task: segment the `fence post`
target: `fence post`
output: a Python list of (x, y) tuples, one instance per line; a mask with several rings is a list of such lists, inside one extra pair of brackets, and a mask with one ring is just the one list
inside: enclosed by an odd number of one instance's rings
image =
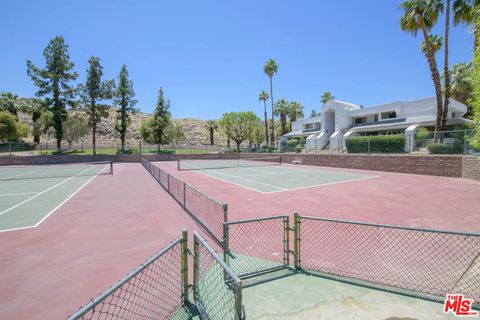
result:
[(370, 144), (370, 140), (372, 139), (368, 138), (368, 154), (370, 154), (370, 148), (371, 150)]
[(183, 186), (183, 207), (186, 208), (186, 183), (184, 182), (182, 182)]
[(10, 142), (8, 143), (9, 147), (9, 154), (11, 157), (12, 153), (12, 144), (11, 146), (12, 142)]
[(199, 278), (198, 280), (199, 274), (199, 244), (198, 239), (194, 236), (193, 259), (193, 297), (194, 301), (198, 301), (198, 284)]
[(298, 212), (294, 212), (294, 267), (297, 271), (300, 267), (300, 222), (300, 218), (298, 214)]
[(229, 265), (229, 258), (228, 260), (229, 254), (229, 235), (228, 224), (225, 222), (228, 222), (228, 204), (224, 203), (223, 206), (224, 223), (223, 224), (223, 252), (224, 260), (227, 265)]
[(290, 250), (289, 241), (290, 235), (289, 237), (290, 229), (289, 216), (288, 216), (284, 218), (284, 265), (289, 265)]
[(239, 282), (235, 284), (235, 307), (237, 315), (237, 317), (239, 320), (243, 320), (244, 319), (242, 309), (242, 283), (240, 280)]
[(185, 306), (188, 302), (188, 290), (189, 286), (188, 281), (188, 252), (189, 254), (188, 247), (188, 232), (186, 229), (182, 229), (181, 251), (182, 257), (181, 261), (182, 283), (182, 293), (183, 303)]
[(464, 133), (464, 154), (467, 154), (467, 131), (465, 128)]

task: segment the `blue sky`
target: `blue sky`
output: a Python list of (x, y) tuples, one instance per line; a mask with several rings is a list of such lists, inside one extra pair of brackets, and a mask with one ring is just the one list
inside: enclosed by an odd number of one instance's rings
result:
[[(155, 104), (158, 89), (161, 85), (172, 104), (173, 117), (217, 118), (227, 111), (250, 110), (260, 113), (263, 107), (258, 101), (258, 93), (263, 89), (268, 90), (268, 79), (263, 73), (263, 63), (273, 57), (279, 65), (279, 71), (274, 80), (274, 97), (296, 100), (303, 104), (308, 115), (313, 107), (318, 110), (320, 97), (325, 90), (332, 91), (337, 99), (367, 106), (400, 100), (408, 100), (435, 95), (426, 60), (419, 51), (421, 36), (415, 38), (399, 29), (400, 12), (398, 8), (400, 1), (386, 0), (353, 1), (288, 1), (284, 0), (200, 1), (97, 1), (93, 0), (71, 1), (0, 1), (0, 37), (2, 44), (0, 55), (0, 91), (11, 91), (25, 97), (33, 96), (36, 90), (26, 73), (26, 60), (31, 59), (35, 64), (43, 66), (42, 52), (49, 40), (56, 35), (63, 35), (70, 47), (70, 55), (80, 76), (78, 80), (84, 82), (89, 56), (95, 55), (101, 58), (106, 78), (116, 77), (122, 64), (127, 64), (139, 102), (137, 107), (146, 112), (151, 112)], [(471, 61), (473, 36), (464, 25), (451, 29), (450, 62)], [(443, 33), (444, 19), (443, 15), (434, 33)], [(443, 58), (441, 54), (436, 58), (443, 69)]]

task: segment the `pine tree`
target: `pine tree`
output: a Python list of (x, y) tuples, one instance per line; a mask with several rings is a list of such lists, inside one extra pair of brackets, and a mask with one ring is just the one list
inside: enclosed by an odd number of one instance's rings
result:
[(88, 116), (88, 123), (92, 130), (92, 141), (93, 155), (96, 155), (96, 133), (98, 124), (100, 123), (102, 119), (108, 116), (108, 105), (102, 103), (102, 101), (112, 99), (113, 93), (114, 81), (112, 80), (102, 81), (103, 72), (103, 68), (100, 63), (100, 58), (92, 56), (89, 60), (89, 68), (87, 71), (87, 79), (85, 84), (80, 86), (80, 91), (82, 95), (82, 99), (85, 107), (85, 111)]
[(164, 143), (165, 137), (165, 130), (170, 123), (171, 114), (170, 109), (170, 100), (165, 100), (163, 88), (160, 87), (157, 101), (155, 109), (153, 115), (152, 132), (155, 140), (158, 145), (158, 149), (160, 152), (160, 145)]
[(78, 75), (73, 70), (74, 64), (70, 59), (68, 51), (68, 46), (65, 42), (63, 36), (56, 36), (48, 44), (43, 53), (46, 63), (43, 69), (37, 67), (29, 59), (27, 62), (27, 73), (34, 82), (38, 89), (36, 96), (45, 98), (53, 115), (53, 126), (55, 130), (55, 137), (57, 141), (57, 150), (61, 150), (61, 143), (63, 136), (63, 122), (66, 120), (67, 114), (66, 106), (72, 104), (75, 94), (75, 89), (70, 86), (70, 82), (77, 79)]
[(128, 77), (128, 73), (126, 65), (123, 65), (120, 72), (118, 79), (118, 84), (116, 87), (114, 95), (114, 103), (117, 107), (117, 122), (115, 128), (118, 133), (119, 131), (121, 142), (122, 148), (122, 152), (126, 151), (125, 150), (125, 144), (127, 129), (130, 123), (130, 113), (137, 111), (134, 107), (138, 101), (134, 99), (135, 95), (133, 89), (133, 85), (132, 81)]

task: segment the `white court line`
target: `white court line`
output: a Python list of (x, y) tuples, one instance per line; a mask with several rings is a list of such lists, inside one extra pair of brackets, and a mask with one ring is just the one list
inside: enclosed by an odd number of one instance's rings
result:
[(90, 179), (61, 203), (51, 211), (39, 221), (39, 222), (32, 226), (22, 227), (17, 228), (7, 229), (0, 230), (0, 233), (4, 232), (20, 230), (28, 229), (37, 227), (47, 218), (52, 214), (59, 208), (69, 200), (76, 194), (92, 181), (92, 180), (98, 176), (101, 172), (99, 172)]
[(365, 180), (375, 178), (381, 177), (379, 176), (369, 176), (367, 177), (345, 180), (333, 182), (307, 186), (295, 188), (288, 189), (275, 191), (267, 192), (266, 191), (267, 194), (283, 192), (310, 188), (324, 186), (338, 184), (350, 182)]
[(4, 194), (0, 194), (0, 197), (15, 196), (27, 195), (32, 194), (36, 194), (39, 192), (27, 192), (23, 193), (16, 193)]
[(0, 180), (7, 180), (12, 178), (21, 176), (25, 175), (36, 172), (34, 171), (28, 171), (30, 172), (20, 173), (22, 174), (17, 174), (3, 178), (0, 178)]
[(24, 204), (53, 189), (67, 182), (81, 174), (82, 174), (92, 169), (93, 168), (89, 168), (85, 170), (76, 175), (66, 179), (51, 187), (46, 189), (31, 197), (7, 209), (1, 212), (0, 211), (0, 216), (10, 211), (19, 206)]
[(208, 177), (222, 181), (228, 183), (244, 188), (249, 190), (264, 194), (266, 194), (269, 192), (264, 192), (247, 186), (227, 180), (221, 178), (205, 173), (201, 171), (196, 171), (194, 172)]
[(214, 172), (217, 173), (221, 175), (224, 175), (229, 177), (246, 181), (252, 183), (266, 186), (271, 187), (277, 189), (283, 190), (287, 190), (287, 189), (272, 185), (255, 181), (254, 180), (246, 179), (236, 176), (227, 174), (225, 173), (221, 173), (217, 171)]

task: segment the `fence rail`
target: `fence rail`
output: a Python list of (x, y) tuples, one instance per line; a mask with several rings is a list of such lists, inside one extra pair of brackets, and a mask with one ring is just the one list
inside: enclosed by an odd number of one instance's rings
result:
[(290, 262), (289, 239), (289, 216), (285, 215), (272, 217), (247, 220), (224, 222), (224, 259), (227, 263), (242, 279), (249, 277), (282, 269), (287, 268)]
[(480, 298), (480, 235), (478, 234), (430, 230), (336, 220), (304, 216), (295, 216), (296, 228), (295, 254), (297, 267), (343, 278), (365, 281), (373, 284), (410, 292), (421, 297), (433, 300), (443, 300), (448, 293), (462, 293), (478, 302)]
[(110, 288), (69, 317), (68, 320), (87, 319), (100, 319), (104, 320), (113, 319), (169, 319), (182, 307), (183, 299), (188, 294), (185, 290), (185, 275), (182, 271), (185, 267), (182, 258), (182, 246), (186, 245), (186, 238), (178, 238), (165, 248), (146, 261)]
[(228, 221), (228, 208), (227, 204), (222, 203), (197, 189), (178, 178), (168, 173), (147, 160), (143, 158), (141, 160), (142, 164), (147, 170), (182, 207), (186, 212), (190, 214), (219, 246), (223, 246), (223, 223)]
[(194, 278), (193, 282), (194, 290), (194, 299), (199, 310), (200, 315), (209, 320), (240, 320), (244, 319), (242, 301), (242, 283), (240, 279), (225, 263), (202, 237), (196, 232), (194, 232)]

